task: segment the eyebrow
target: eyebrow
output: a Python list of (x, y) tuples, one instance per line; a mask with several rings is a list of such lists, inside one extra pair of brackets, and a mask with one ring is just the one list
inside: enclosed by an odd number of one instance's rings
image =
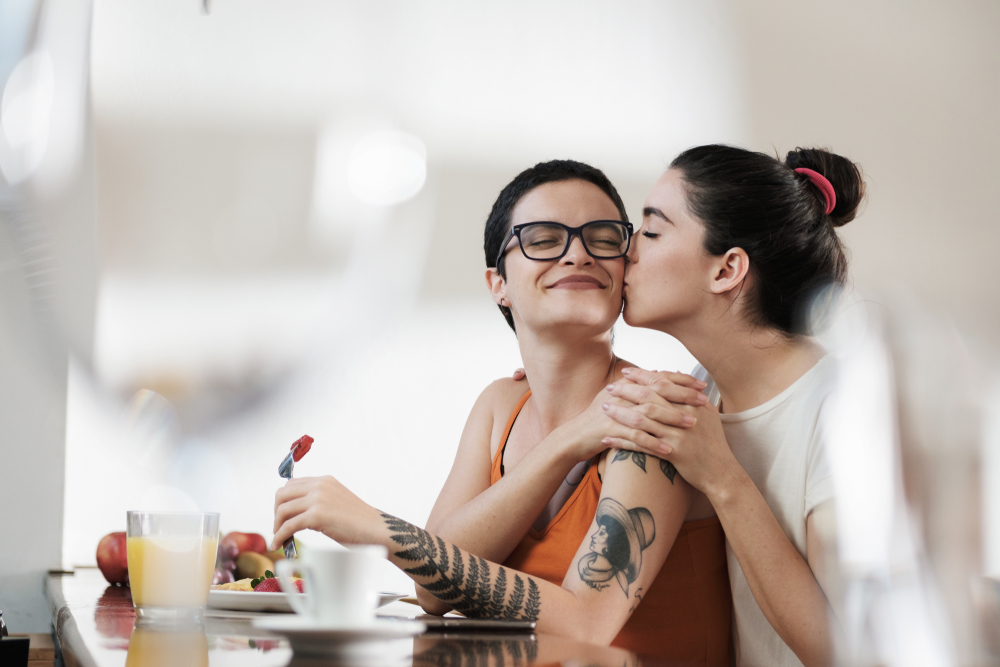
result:
[(647, 217), (652, 216), (658, 217), (668, 223), (673, 224), (672, 220), (665, 215), (660, 209), (653, 207), (645, 207), (642, 213), (643, 217)]

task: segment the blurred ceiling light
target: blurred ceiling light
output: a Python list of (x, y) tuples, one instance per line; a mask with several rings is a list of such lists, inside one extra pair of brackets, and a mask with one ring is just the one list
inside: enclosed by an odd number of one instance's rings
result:
[(412, 198), (421, 190), (426, 180), (426, 148), (419, 139), (408, 133), (392, 130), (370, 133), (359, 140), (350, 156), (348, 168), (348, 182), (351, 192), (360, 200), (370, 205), (387, 207), (399, 204)]
[(0, 108), (0, 169), (9, 184), (17, 184), (35, 172), (41, 164), (48, 145), (50, 118), (54, 94), (54, 77), (52, 60), (47, 52), (39, 51), (28, 55), (16, 66), (6, 83)]

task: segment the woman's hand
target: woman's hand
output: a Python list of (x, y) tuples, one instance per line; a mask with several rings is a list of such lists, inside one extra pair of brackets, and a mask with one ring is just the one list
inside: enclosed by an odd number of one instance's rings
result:
[[(674, 403), (696, 406), (707, 403), (707, 397), (699, 391), (706, 385), (690, 376), (678, 373), (663, 373), (658, 388), (668, 399), (662, 399), (650, 389), (640, 388), (656, 397), (666, 404), (641, 403), (642, 392), (632, 392), (633, 399), (615, 392), (618, 385), (610, 385), (597, 395), (585, 411), (556, 430), (570, 445), (569, 455), (575, 461), (587, 460), (611, 446), (606, 442), (610, 438), (621, 445), (618, 447), (652, 452), (662, 444), (658, 436), (667, 425), (680, 429), (688, 428), (695, 424), (695, 419)], [(609, 408), (629, 409), (641, 415), (653, 417), (643, 423), (656, 424), (655, 432), (641, 429), (613, 418)], [(637, 371), (641, 369), (625, 369), (629, 371)]]
[(279, 549), (283, 543), (297, 532), (308, 529), (323, 533), (332, 539), (343, 544), (359, 544), (372, 543), (375, 537), (373, 529), (381, 524), (379, 511), (365, 503), (334, 478), (328, 476), (312, 478), (291, 478), (275, 495), (274, 539), (271, 545), (271, 550)]
[[(705, 399), (699, 406), (679, 405), (673, 398), (676, 394), (675, 384), (665, 374), (633, 368), (626, 373), (627, 379), (610, 386), (608, 394), (632, 404), (610, 402), (603, 406), (605, 414), (622, 426), (627, 427), (637, 434), (642, 434), (638, 438), (609, 436), (602, 441), (605, 446), (645, 452), (671, 462), (686, 481), (713, 500), (713, 493), (725, 488), (730, 475), (742, 470), (732, 453), (725, 436), (717, 408)], [(693, 421), (686, 427), (678, 427), (677, 413), (690, 417)]]

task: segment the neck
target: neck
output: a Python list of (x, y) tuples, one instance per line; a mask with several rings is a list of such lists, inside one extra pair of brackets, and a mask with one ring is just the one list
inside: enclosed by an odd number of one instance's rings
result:
[(606, 385), (617, 378), (618, 361), (612, 351), (610, 333), (606, 332), (598, 336), (568, 339), (563, 335), (548, 335), (518, 331), (518, 339), (522, 360), (532, 393), (532, 399), (526, 408), (530, 407), (542, 430), (546, 434), (583, 411)]
[(721, 394), (721, 411), (727, 413), (741, 412), (758, 406), (780, 394), (816, 364), (825, 352), (810, 336), (787, 337), (775, 329), (751, 326), (741, 319), (734, 318), (720, 324), (718, 319), (693, 324), (671, 333), (681, 341), (713, 378)]

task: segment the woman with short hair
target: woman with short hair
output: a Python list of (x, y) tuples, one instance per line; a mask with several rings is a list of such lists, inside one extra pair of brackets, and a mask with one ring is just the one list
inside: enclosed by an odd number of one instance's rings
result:
[[(332, 478), (292, 480), (276, 494), (276, 543), (305, 528), (320, 530), (340, 542), (386, 544), (392, 560), (416, 581), (422, 606), (435, 614), (454, 609), (471, 617), (536, 619), (538, 630), (592, 643), (613, 645), (690, 664), (728, 666), (731, 606), (722, 529), (706, 500), (657, 458), (624, 452), (610, 457), (600, 440), (610, 433), (624, 437), (632, 432), (604, 415), (601, 405), (610, 398), (601, 391), (631, 365), (613, 353), (611, 330), (621, 311), (625, 258), (632, 231), (620, 198), (602, 172), (576, 161), (551, 161), (521, 172), (500, 194), (490, 214), (484, 236), (487, 286), (517, 337), (528, 380), (499, 379), (483, 391), (468, 418), (450, 474), (424, 530), (365, 505)], [(672, 399), (699, 404), (708, 401), (693, 378), (677, 375)]]

